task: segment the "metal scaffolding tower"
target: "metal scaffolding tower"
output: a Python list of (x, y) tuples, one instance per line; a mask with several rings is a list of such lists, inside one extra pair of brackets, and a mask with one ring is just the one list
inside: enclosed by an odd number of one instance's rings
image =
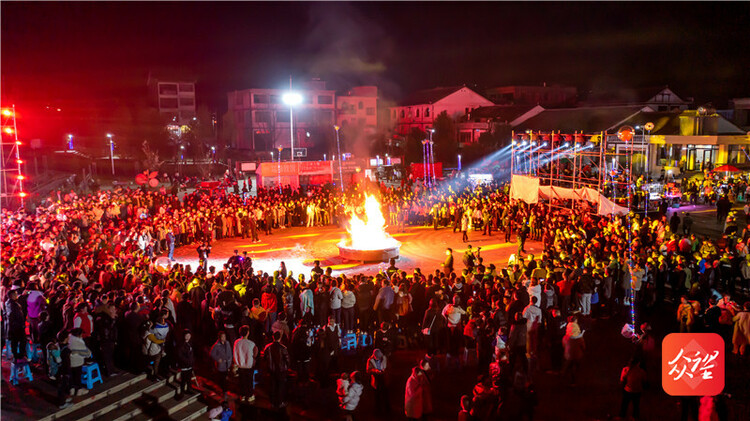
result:
[(22, 166), (23, 162), (20, 155), (20, 147), (22, 143), (19, 139), (17, 130), (15, 105), (8, 107), (2, 107), (0, 113), (0, 123), (1, 121), (0, 134), (2, 135), (0, 153), (0, 171), (1, 175), (0, 180), (0, 208), (8, 208), (10, 209), (24, 206), (27, 193), (23, 190), (25, 177), (22, 171)]

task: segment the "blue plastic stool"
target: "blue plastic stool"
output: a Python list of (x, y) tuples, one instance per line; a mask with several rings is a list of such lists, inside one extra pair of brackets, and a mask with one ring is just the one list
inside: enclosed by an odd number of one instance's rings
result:
[(257, 370), (253, 370), (252, 377), (252, 381), (254, 391), (256, 389), (259, 382), (259, 371)]
[(355, 333), (349, 333), (344, 336), (341, 341), (341, 347), (342, 351), (352, 352), (356, 351), (357, 345), (357, 338)]
[(42, 360), (44, 355), (40, 345), (38, 344), (32, 344), (27, 341), (26, 348), (26, 354), (29, 359), (35, 363)]
[(363, 332), (362, 334), (361, 332), (359, 346), (365, 348), (363, 347), (368, 347), (373, 345), (373, 340), (372, 336), (365, 332)]
[(11, 362), (10, 375), (10, 383), (14, 385), (18, 385), (18, 379), (25, 378), (29, 381), (33, 381), (33, 376), (28, 362), (24, 360)]
[(82, 367), (82, 371), (81, 382), (86, 385), (86, 389), (92, 389), (95, 382), (103, 383), (99, 367), (96, 362), (86, 364)]

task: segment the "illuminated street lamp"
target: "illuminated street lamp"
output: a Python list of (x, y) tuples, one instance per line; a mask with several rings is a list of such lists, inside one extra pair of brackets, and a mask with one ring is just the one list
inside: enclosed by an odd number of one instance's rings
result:
[(115, 175), (115, 171), (113, 155), (114, 144), (113, 140), (113, 136), (110, 132), (106, 135), (109, 141), (110, 151), (111, 167), (112, 175)]
[(293, 110), (294, 106), (296, 106), (302, 103), (303, 99), (302, 95), (296, 92), (290, 91), (282, 95), (282, 100), (285, 104), (289, 106), (290, 112), (290, 129), (291, 151), (291, 160), (294, 161), (294, 129)]
[(457, 155), (458, 161), (458, 171), (461, 171), (462, 165), (460, 164), (462, 164), (461, 159), (461, 157), (462, 159), (461, 154), (459, 154)]
[(68, 148), (69, 150), (73, 150), (74, 149), (73, 142), (73, 136), (72, 134), (68, 134), (67, 136), (68, 142)]

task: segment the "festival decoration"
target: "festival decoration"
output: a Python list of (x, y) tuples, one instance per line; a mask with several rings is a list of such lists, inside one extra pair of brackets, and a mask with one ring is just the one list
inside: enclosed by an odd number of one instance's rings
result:
[(157, 171), (148, 171), (148, 170), (136, 175), (135, 181), (138, 185), (142, 185), (147, 184), (151, 187), (156, 187), (159, 183), (158, 179), (155, 177), (159, 176)]

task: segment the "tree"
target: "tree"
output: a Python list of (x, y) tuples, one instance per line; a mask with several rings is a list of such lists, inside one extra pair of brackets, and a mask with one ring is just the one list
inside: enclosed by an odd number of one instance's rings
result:
[(228, 110), (222, 117), (220, 130), (220, 134), (219, 138), (226, 147), (232, 147), (236, 138), (236, 134), (234, 114), (233, 110)]
[(406, 164), (415, 163), (423, 163), (423, 149), (422, 141), (427, 138), (427, 134), (423, 131), (415, 127), (407, 134), (406, 139), (405, 158)]
[(442, 111), (434, 120), (433, 125), (435, 131), (433, 135), (434, 146), (434, 160), (437, 162), (452, 162), (455, 158), (458, 148), (458, 144), (456, 138), (456, 126), (454, 120), (448, 115), (446, 111)]
[(145, 156), (145, 158), (142, 163), (147, 170), (152, 171), (158, 171), (164, 162), (160, 159), (158, 151), (151, 149), (148, 141), (144, 140), (142, 144), (142, 151)]

